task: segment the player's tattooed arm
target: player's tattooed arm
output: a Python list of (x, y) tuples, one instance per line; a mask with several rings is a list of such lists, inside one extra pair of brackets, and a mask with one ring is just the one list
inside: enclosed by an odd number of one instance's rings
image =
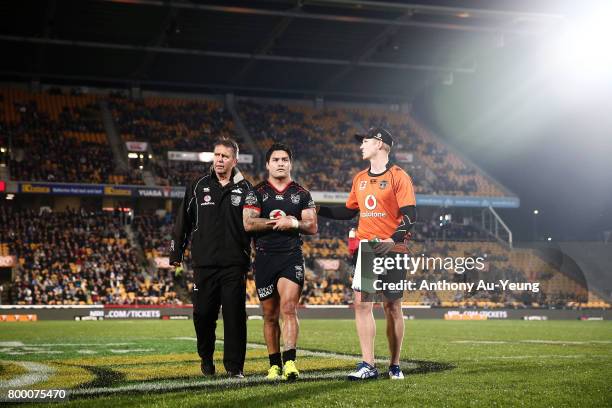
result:
[(293, 216), (284, 216), (277, 219), (273, 229), (277, 231), (286, 231), (297, 230), (301, 233), (307, 235), (312, 235), (317, 233), (317, 223), (316, 210), (312, 208), (302, 210), (301, 215), (302, 221)]
[(304, 234), (308, 235), (312, 235), (316, 234), (318, 229), (317, 220), (317, 214), (315, 208), (308, 208), (301, 211), (301, 219), (299, 222), (299, 231)]
[(244, 228), (246, 232), (256, 232), (261, 231), (272, 230), (275, 224), (274, 222), (270, 222), (271, 220), (259, 217), (260, 212), (255, 209), (251, 208), (243, 208), (243, 222)]

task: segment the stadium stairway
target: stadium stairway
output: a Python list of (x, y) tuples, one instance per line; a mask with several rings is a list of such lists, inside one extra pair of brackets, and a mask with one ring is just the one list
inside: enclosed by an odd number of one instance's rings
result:
[(236, 108), (234, 95), (228, 94), (225, 99), (225, 106), (231, 115), (235, 125), (235, 128), (241, 138), (246, 141), (248, 148), (253, 157), (256, 170), (263, 165), (262, 159), (262, 155), (257, 145), (252, 138)]
[(130, 224), (125, 224), (124, 229), (126, 232), (130, 245), (137, 250), (137, 258), (139, 263), (143, 264), (147, 264), (147, 272), (154, 272), (154, 266), (148, 264), (147, 259), (145, 255), (144, 250), (140, 244)]
[(151, 171), (150, 170), (146, 170), (142, 172), (143, 176), (143, 180), (146, 186), (155, 186), (156, 184), (155, 177)]
[(7, 164), (6, 166), (2, 167), (0, 167), (0, 180), (9, 180), (10, 178), (9, 168)]
[(1, 284), (0, 286), (2, 286), (2, 290), (0, 290), (0, 305), (4, 305), (11, 304), (10, 297), (11, 286), (9, 282), (5, 284)]
[(105, 100), (100, 100), (99, 105), (102, 116), (102, 121), (113, 155), (116, 168), (122, 171), (128, 171), (129, 168), (127, 160), (127, 150), (117, 130), (111, 111), (108, 106), (108, 102)]

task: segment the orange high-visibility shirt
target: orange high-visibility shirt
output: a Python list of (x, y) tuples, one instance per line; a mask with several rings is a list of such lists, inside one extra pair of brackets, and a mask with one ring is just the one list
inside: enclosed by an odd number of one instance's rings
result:
[(359, 209), (360, 215), (357, 231), (357, 238), (370, 240), (374, 238), (386, 239), (392, 236), (400, 222), (402, 217), (400, 208), (412, 205), (416, 205), (416, 201), (412, 181), (409, 175), (397, 165), (393, 165), (380, 175), (371, 175), (367, 169), (360, 172), (354, 177), (351, 190), (345, 206), (350, 209)]

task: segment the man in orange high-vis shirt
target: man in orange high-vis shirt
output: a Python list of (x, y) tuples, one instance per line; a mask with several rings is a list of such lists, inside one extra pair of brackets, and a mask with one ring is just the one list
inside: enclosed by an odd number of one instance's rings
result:
[[(396, 244), (407, 241), (410, 230), (416, 219), (416, 201), (411, 178), (406, 172), (396, 165), (389, 163), (389, 154), (393, 144), (393, 138), (387, 130), (380, 128), (371, 128), (366, 135), (354, 135), (361, 143), (360, 149), (364, 160), (369, 160), (370, 168), (360, 172), (354, 177), (350, 194), (345, 206), (320, 206), (318, 215), (328, 218), (346, 220), (360, 215), (356, 236), (361, 240), (376, 240), (382, 242), (378, 245), (388, 250)], [(348, 375), (348, 380), (378, 379), (378, 371), (375, 367), (374, 350), (374, 341), (376, 330), (372, 302), (362, 301), (360, 260), (361, 256), (361, 249), (359, 249), (353, 278), (354, 302), (356, 325), (362, 353), (362, 362), (357, 365), (357, 369)], [(388, 374), (391, 379), (404, 379), (403, 374), (399, 365), (399, 361), (404, 331), (404, 324), (401, 306), (402, 291), (395, 295), (385, 296), (383, 303), (387, 324), (387, 335), (390, 351), (390, 364)]]

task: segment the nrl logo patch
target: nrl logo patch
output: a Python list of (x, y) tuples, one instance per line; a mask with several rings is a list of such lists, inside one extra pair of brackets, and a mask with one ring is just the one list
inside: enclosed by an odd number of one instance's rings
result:
[[(252, 192), (250, 192), (247, 196), (245, 200), (245, 203), (248, 205), (252, 205), (250, 206), (257, 204), (257, 199), (254, 193)], [(233, 195), (232, 197), (234, 197)]]
[(232, 194), (231, 197), (231, 202), (233, 206), (240, 206), (241, 196)]
[(262, 197), (262, 202), (264, 202), (268, 200), (269, 196), (267, 193), (264, 193)]
[(296, 279), (300, 280), (304, 279), (304, 271), (301, 265), (295, 265), (295, 275)]
[(299, 204), (300, 200), (300, 198), (299, 194), (291, 194), (291, 202), (294, 204)]
[(296, 277), (298, 280), (302, 280), (303, 278), (303, 267), (299, 265), (296, 265), (295, 267), (295, 271)]

